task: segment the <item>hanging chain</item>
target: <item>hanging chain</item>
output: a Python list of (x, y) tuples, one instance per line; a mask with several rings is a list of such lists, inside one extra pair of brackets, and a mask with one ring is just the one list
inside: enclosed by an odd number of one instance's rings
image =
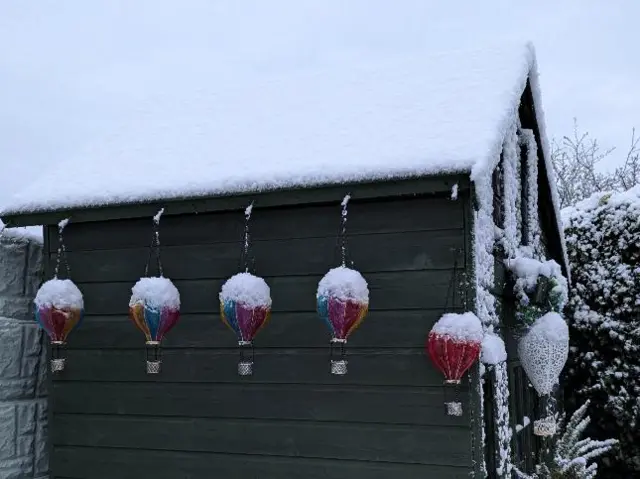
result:
[(347, 236), (346, 232), (348, 216), (348, 203), (351, 197), (350, 194), (346, 194), (341, 203), (342, 210), (341, 213), (341, 226), (339, 236), (339, 241), (341, 257), (341, 265), (345, 268), (347, 261)]
[(243, 242), (241, 254), (241, 264), (243, 269), (248, 273), (250, 268), (249, 269), (250, 258), (249, 254), (250, 250), (250, 236), (249, 225), (253, 208), (254, 202), (250, 202), (252, 203), (245, 209), (245, 222), (244, 227)]
[(456, 294), (457, 290), (456, 285), (458, 265), (458, 257), (461, 250), (460, 248), (451, 248), (455, 253), (453, 272), (451, 280), (449, 284), (445, 300), (444, 311), (447, 312), (449, 305), (449, 299), (451, 296), (452, 300), (451, 309), (454, 309), (456, 305)]
[(160, 250), (160, 242), (159, 225), (161, 217), (164, 212), (164, 208), (161, 208), (158, 212), (153, 218), (153, 231), (151, 245), (150, 245), (148, 258), (145, 267), (145, 277), (148, 277), (149, 272), (149, 268), (152, 254), (155, 253), (157, 266), (160, 277), (163, 277), (163, 269), (161, 261)]
[(70, 278), (70, 267), (67, 259), (66, 252), (66, 247), (64, 243), (63, 235), (63, 231), (69, 221), (68, 218), (59, 222), (58, 227), (58, 246), (56, 258), (56, 264), (54, 272), (54, 278), (57, 279), (59, 274), (60, 264), (61, 260), (65, 261), (64, 262), (67, 275), (67, 278)]

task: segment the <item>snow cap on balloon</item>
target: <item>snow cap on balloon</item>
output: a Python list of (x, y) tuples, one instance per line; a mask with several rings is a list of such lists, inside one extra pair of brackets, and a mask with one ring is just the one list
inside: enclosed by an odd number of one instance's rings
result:
[(55, 278), (44, 282), (39, 289), (34, 300), (35, 305), (39, 307), (53, 307), (59, 309), (84, 309), (83, 295), (76, 285), (69, 279), (59, 279)]
[(146, 277), (141, 279), (132, 287), (132, 294), (129, 304), (130, 316), (136, 325), (145, 335), (148, 342), (160, 342), (168, 331), (172, 329), (179, 320), (180, 296), (176, 287), (169, 279), (162, 277)]
[(226, 325), (235, 332), (239, 342), (251, 342), (257, 333), (266, 323), (269, 317), (272, 303), (269, 287), (264, 279), (246, 272), (235, 274), (224, 283), (219, 295), (222, 318)]
[(68, 335), (81, 321), (84, 308), (83, 295), (76, 285), (69, 279), (59, 279), (55, 278), (45, 282), (39, 289), (34, 300), (36, 320), (49, 336), (52, 342), (65, 342)]
[(468, 341), (481, 342), (484, 335), (482, 325), (480, 321), (474, 313), (467, 312), (462, 314), (454, 313), (448, 313), (443, 315), (434, 325), (431, 332), (443, 336), (447, 336), (456, 341)]
[(325, 321), (336, 339), (346, 340), (350, 333), (357, 328), (364, 318), (368, 310), (369, 300), (369, 293), (368, 284), (360, 272), (345, 266), (340, 266), (329, 271), (318, 284), (317, 295), (317, 306), (319, 314)]

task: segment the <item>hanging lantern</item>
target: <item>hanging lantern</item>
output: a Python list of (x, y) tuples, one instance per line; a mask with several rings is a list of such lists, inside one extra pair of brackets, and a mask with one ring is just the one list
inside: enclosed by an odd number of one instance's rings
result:
[(77, 286), (69, 279), (60, 279), (54, 278), (44, 283), (38, 291), (34, 300), (35, 306), (35, 317), (38, 324), (47, 334), (51, 341), (52, 352), (51, 367), (51, 372), (59, 372), (65, 369), (65, 359), (62, 352), (70, 332), (82, 322), (84, 310), (83, 296)]
[[(66, 248), (63, 236), (63, 231), (69, 222), (69, 218), (61, 220), (58, 224), (58, 247), (56, 257), (56, 262), (53, 279), (45, 282), (39, 289), (34, 299), (35, 309), (35, 318), (38, 324), (47, 334), (51, 341), (51, 371), (55, 373), (64, 370), (66, 362), (63, 352), (69, 333), (81, 324), (84, 314), (84, 308), (83, 295), (75, 284), (69, 279), (70, 269), (66, 256)], [(64, 261), (67, 279), (59, 279), (60, 263)]]
[(246, 272), (234, 275), (225, 282), (219, 295), (220, 303), (221, 319), (236, 335), (240, 352), (240, 360), (238, 364), (238, 374), (242, 376), (252, 375), (254, 358), (253, 351), (253, 341), (256, 335), (267, 322), (270, 316), (272, 301), (270, 295), (270, 289), (264, 279)]
[(138, 329), (142, 331), (146, 338), (147, 368), (147, 373), (156, 374), (160, 372), (161, 364), (161, 343), (163, 338), (178, 322), (180, 315), (180, 296), (178, 290), (169, 279), (162, 277), (146, 277), (141, 279), (132, 287), (132, 294), (129, 304), (129, 316)]
[[(426, 347), (428, 353), (433, 363), (445, 376), (444, 386), (452, 385), (456, 387), (461, 383), (461, 379), (468, 370), (479, 358), (483, 336), (482, 324), (475, 314), (467, 312), (462, 314), (452, 313), (444, 314), (434, 325), (428, 336)], [(458, 401), (445, 402), (448, 415), (458, 416), (462, 415), (462, 404)]]
[[(535, 390), (542, 397), (551, 395), (568, 358), (569, 348), (569, 332), (567, 324), (557, 312), (549, 312), (535, 321), (529, 330), (518, 342), (518, 351), (523, 368)], [(547, 410), (547, 416), (534, 422), (534, 434), (541, 436), (553, 436), (556, 431), (556, 420)]]
[[(146, 369), (148, 374), (159, 374), (161, 367), (161, 342), (164, 337), (178, 322), (180, 315), (180, 296), (177, 289), (170, 279), (164, 278), (160, 250), (159, 224), (165, 208), (161, 208), (152, 219), (153, 227), (152, 240), (145, 268), (144, 276), (132, 287), (132, 295), (129, 302), (129, 317), (138, 329), (142, 331), (146, 339)], [(159, 276), (150, 278), (149, 271), (152, 253), (155, 253), (157, 269)]]
[[(348, 337), (360, 324), (368, 312), (369, 300), (369, 291), (367, 283), (363, 276), (358, 271), (343, 266), (329, 270), (319, 283), (317, 291), (317, 308), (319, 316), (325, 321), (332, 335), (331, 342), (331, 373), (335, 375), (342, 375), (347, 374), (346, 345)], [(336, 349), (339, 349), (339, 356), (336, 355)]]

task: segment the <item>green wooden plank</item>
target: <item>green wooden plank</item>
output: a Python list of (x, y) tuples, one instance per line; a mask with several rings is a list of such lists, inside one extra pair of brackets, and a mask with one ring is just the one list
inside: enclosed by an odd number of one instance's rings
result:
[(338, 422), (332, 423), (292, 421), (282, 421), (167, 417), (157, 418), (134, 416), (116, 416), (56, 414), (50, 429), (53, 445), (132, 448), (139, 447), (158, 450), (208, 452), (235, 454), (252, 454), (315, 458), (397, 462), (423, 464), (454, 465), (471, 463), (468, 438), (468, 429), (459, 427), (411, 426)]
[[(461, 205), (445, 197), (419, 196), (369, 201), (351, 201), (349, 205), (348, 234), (353, 235), (436, 230), (441, 229), (461, 229), (463, 220)], [(322, 237), (336, 237), (340, 229), (341, 209), (339, 201), (330, 204), (318, 205), (300, 205), (276, 208), (261, 208), (259, 203), (255, 206), (251, 221), (251, 236), (253, 240), (268, 240)], [(239, 245), (242, 241), (244, 225), (244, 210), (236, 210), (224, 212), (197, 214), (163, 215), (161, 222), (161, 242), (165, 246), (183, 245), (231, 243)], [(152, 229), (151, 216), (147, 217), (83, 223), (71, 221), (65, 229), (65, 244), (68, 251), (92, 250), (146, 247), (150, 244)], [(53, 225), (49, 252), (54, 252), (58, 249), (57, 227)]]
[[(386, 234), (360, 235), (351, 237), (348, 244), (348, 263), (357, 268), (363, 273), (447, 269), (453, 268), (457, 258), (460, 268), (464, 267), (463, 230), (439, 230), (434, 231)], [(257, 272), (262, 276), (321, 275), (341, 263), (341, 253), (337, 239), (332, 237), (266, 241), (254, 241), (251, 252)], [(242, 270), (244, 265), (240, 262), (241, 250), (239, 242), (209, 245), (165, 246), (162, 250), (162, 262), (165, 275), (175, 280), (186, 279), (216, 279), (227, 278)], [(75, 282), (104, 282), (135, 281), (142, 276), (149, 257), (149, 247), (124, 249), (69, 252), (67, 257)], [(152, 271), (156, 273), (155, 256), (152, 260)], [(55, 255), (51, 255), (49, 261), (54, 265), (56, 260)]]
[(467, 402), (468, 392), (460, 392), (465, 406), (465, 415), (458, 417), (446, 415), (444, 406), (445, 396), (443, 387), (410, 388), (404, 387), (379, 387), (328, 385), (302, 385), (166, 383), (102, 382), (87, 383), (79, 382), (57, 382), (52, 392), (52, 398), (57, 414), (82, 414), (152, 416), (164, 417), (177, 416), (195, 418), (225, 418), (314, 421), (321, 422), (346, 422), (467, 427), (469, 421)]
[[(417, 271), (380, 273), (365, 274), (365, 278), (370, 286), (370, 310), (436, 309), (445, 305), (453, 272), (445, 270)], [(309, 312), (315, 310), (317, 286), (323, 275), (306, 276), (269, 277), (265, 278), (271, 289), (274, 315), (279, 312)], [(134, 281), (113, 283), (77, 283), (84, 296), (86, 313), (98, 315), (126, 315)], [(225, 280), (182, 280), (174, 282), (181, 294), (181, 311), (186, 314), (197, 313), (213, 313), (219, 310), (219, 292)], [(457, 306), (461, 306), (464, 300), (463, 294), (456, 295)]]
[[(349, 338), (349, 348), (398, 347), (421, 348), (431, 328), (443, 313), (441, 308), (432, 310), (370, 311), (362, 324)], [(324, 348), (328, 346), (330, 335), (328, 328), (315, 311), (296, 313), (277, 312), (257, 337), (255, 343), (259, 348), (282, 347), (297, 348), (301, 347)], [(81, 326), (70, 335), (68, 345), (69, 349), (140, 349), (145, 337), (134, 325), (126, 315), (112, 316), (94, 316), (88, 315)], [(216, 314), (190, 314), (182, 315), (179, 324), (163, 339), (163, 346), (173, 348), (206, 348), (229, 347), (234, 345), (235, 335), (220, 321), (220, 315)]]
[(147, 450), (142, 449), (87, 448), (57, 446), (52, 461), (52, 468), (58, 479), (139, 479), (143, 478), (164, 479), (200, 479), (220, 477), (228, 479), (272, 479), (293, 478), (316, 479), (421, 479), (427, 478), (448, 479), (464, 479), (469, 477), (469, 468), (461, 464), (450, 466), (335, 460), (266, 456), (240, 454), (232, 455), (222, 454)]
[(432, 364), (422, 349), (391, 349), (385, 350), (347, 349), (349, 372), (344, 376), (332, 376), (329, 371), (329, 349), (272, 349), (264, 350), (257, 347), (255, 353), (254, 375), (250, 377), (238, 377), (237, 372), (238, 353), (235, 348), (222, 349), (163, 349), (162, 373), (158, 375), (147, 375), (145, 369), (145, 353), (142, 344), (140, 350), (70, 350), (66, 352), (67, 364), (64, 372), (55, 376), (54, 381), (118, 381), (227, 383), (330, 384), (356, 385), (442, 386), (443, 376)]

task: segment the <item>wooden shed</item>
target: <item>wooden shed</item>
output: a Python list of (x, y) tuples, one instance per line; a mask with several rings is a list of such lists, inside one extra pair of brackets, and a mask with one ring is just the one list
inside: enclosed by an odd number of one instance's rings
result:
[[(549, 167), (534, 50), (529, 44), (494, 49), (453, 52), (422, 57), (394, 56), (363, 64), (348, 58), (287, 72), (234, 72), (175, 93), (190, 102), (152, 96), (120, 113), (120, 123), (92, 148), (46, 172), (2, 211), (1, 219), (11, 225), (44, 225), (47, 278), (51, 278), (58, 250), (58, 221), (71, 219), (63, 234), (72, 278), (84, 295), (85, 320), (69, 337), (66, 369), (50, 379), (51, 478), (84, 479), (272, 478), (347, 479), (509, 477), (512, 465), (531, 470), (538, 444), (522, 418), (536, 416), (537, 398), (522, 372), (510, 327), (516, 319), (503, 261), (513, 248), (528, 247), (540, 257), (557, 260), (568, 274)], [(458, 391), (463, 403), (462, 417), (445, 414), (443, 378), (424, 353), (425, 338), (445, 311), (471, 311), (506, 342), (508, 359), (498, 364), (475, 364)], [(324, 273), (340, 263), (341, 200), (348, 193), (347, 262), (363, 274), (370, 289), (370, 312), (348, 343), (349, 372), (343, 376), (329, 374), (329, 333), (316, 312), (316, 288)], [(236, 341), (220, 320), (218, 295), (223, 281), (240, 270), (245, 208), (254, 202), (250, 226), (253, 267), (269, 284), (273, 301), (271, 321), (256, 338), (254, 374), (238, 377)], [(163, 271), (181, 291), (181, 320), (163, 342), (162, 373), (148, 376), (144, 367), (144, 338), (126, 316), (133, 284), (143, 275), (152, 235), (152, 217), (164, 207), (160, 228)], [(526, 426), (519, 435), (512, 434), (517, 424)]]

